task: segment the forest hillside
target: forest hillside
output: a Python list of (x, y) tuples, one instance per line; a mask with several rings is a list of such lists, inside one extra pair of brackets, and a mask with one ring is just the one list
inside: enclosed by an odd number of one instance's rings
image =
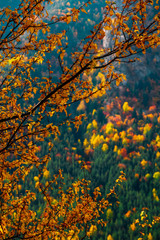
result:
[(7, 240), (31, 239), (36, 240), (81, 240), (85, 239), (100, 240), (160, 240), (160, 29), (160, 22), (159, 1), (127, 0), (120, 1), (88, 0), (84, 1), (38, 0), (30, 0), (8, 1), (0, 0), (0, 7), (0, 185), (0, 239)]

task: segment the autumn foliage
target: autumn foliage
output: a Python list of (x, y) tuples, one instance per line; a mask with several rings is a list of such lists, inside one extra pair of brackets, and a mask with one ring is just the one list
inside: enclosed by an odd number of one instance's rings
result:
[[(74, 124), (77, 129), (82, 122), (84, 114), (72, 116), (69, 110), (72, 104), (81, 100), (78, 110), (85, 110), (85, 102), (89, 101), (89, 97), (95, 98), (104, 95), (114, 81), (117, 86), (127, 77), (119, 71), (119, 64), (126, 62), (130, 64), (137, 60), (136, 53), (145, 53), (148, 48), (156, 48), (160, 43), (160, 17), (158, 1), (124, 0), (121, 7), (117, 7), (113, 1), (101, 1), (103, 6), (103, 16), (91, 28), (87, 34), (73, 50), (71, 46), (72, 39), (68, 33), (68, 26), (76, 24), (83, 15), (85, 20), (91, 6), (94, 7), (94, 1), (87, 1), (82, 4), (75, 0), (72, 5), (68, 2), (59, 9), (54, 10), (55, 4), (62, 1), (42, 0), (21, 0), (18, 6), (13, 9), (9, 6), (3, 7), (0, 12), (0, 127), (0, 239), (79, 239), (90, 238), (97, 228), (97, 224), (107, 225), (100, 217), (109, 205), (109, 197), (112, 193), (117, 198), (115, 191), (117, 185), (126, 179), (123, 172), (104, 200), (101, 196), (100, 189), (96, 188), (90, 195), (89, 182), (84, 179), (78, 180), (67, 190), (63, 191), (63, 175), (60, 169), (57, 175), (51, 176), (47, 168), (53, 144), (50, 138), (52, 135), (56, 140), (60, 134), (59, 126)], [(99, 144), (103, 143), (102, 149), (105, 153), (108, 148), (107, 141), (102, 135), (94, 133), (90, 140), (90, 147), (85, 141), (86, 153), (92, 152)], [(34, 167), (37, 171), (37, 175), (33, 178), (35, 189), (32, 193), (29, 188), (23, 193), (20, 186), (25, 183), (27, 177)], [(37, 193), (42, 194), (45, 202), (45, 207), (39, 215), (36, 211), (32, 210), (32, 202), (36, 201)], [(112, 122), (116, 120), (112, 119), (104, 128), (106, 135), (113, 135), (115, 143), (119, 139)], [(45, 155), (41, 155), (39, 146), (46, 138), (48, 142), (48, 147)], [(111, 38), (111, 46), (104, 47), (102, 43), (107, 33)], [(125, 113), (132, 112), (132, 108), (125, 102), (123, 108)], [(128, 154), (124, 148), (118, 154), (127, 158)], [(57, 189), (57, 199), (53, 199), (52, 192), (53, 188)], [(144, 129), (144, 135), (150, 130), (151, 126), (147, 124)], [(134, 136), (134, 141), (143, 141), (142, 136)], [(94, 120), (91, 127), (97, 129), (97, 124)], [(42, 177), (46, 179), (45, 185), (41, 183)], [(90, 168), (82, 163), (82, 169)], [(75, 38), (78, 33), (78, 28), (74, 34)], [(118, 117), (119, 125), (122, 120)], [(41, 68), (46, 71), (40, 73)], [(119, 168), (125, 168), (121, 164)], [(141, 165), (145, 167), (144, 161)], [(125, 140), (125, 136), (120, 138)]]

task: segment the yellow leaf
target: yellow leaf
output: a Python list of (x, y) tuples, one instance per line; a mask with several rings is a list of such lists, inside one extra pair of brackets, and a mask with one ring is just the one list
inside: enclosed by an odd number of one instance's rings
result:
[(71, 21), (71, 16), (67, 16), (67, 19), (66, 17), (65, 21), (68, 25)]
[(50, 173), (48, 170), (45, 170), (43, 174), (44, 177), (47, 178), (49, 177)]
[(81, 11), (87, 14), (86, 10), (82, 8)]
[(6, 16), (11, 15), (9, 14), (13, 11), (7, 7), (5, 10), (5, 12)]

